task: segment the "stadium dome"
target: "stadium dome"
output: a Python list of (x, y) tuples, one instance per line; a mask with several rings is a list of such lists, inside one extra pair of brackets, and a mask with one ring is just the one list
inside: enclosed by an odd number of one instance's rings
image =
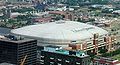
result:
[(38, 40), (39, 42), (38, 46), (40, 44), (52, 44), (61, 45), (65, 45), (69, 43), (71, 43), (71, 41), (76, 41), (80, 42), (86, 40), (88, 40), (94, 37), (92, 36), (97, 33), (100, 35), (98, 36), (104, 36), (108, 34), (109, 33), (105, 30), (101, 28), (91, 25), (90, 25), (83, 23), (72, 21), (67, 21), (62, 20), (58, 21), (49, 23), (34, 25), (27, 26), (20, 28), (11, 30), (11, 32), (15, 34), (20, 35), (27, 37), (33, 38)]

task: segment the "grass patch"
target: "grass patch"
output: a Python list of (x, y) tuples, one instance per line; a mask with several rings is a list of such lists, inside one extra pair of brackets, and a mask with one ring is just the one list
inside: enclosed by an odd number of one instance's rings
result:
[(120, 61), (120, 54), (114, 56), (111, 58), (116, 59)]

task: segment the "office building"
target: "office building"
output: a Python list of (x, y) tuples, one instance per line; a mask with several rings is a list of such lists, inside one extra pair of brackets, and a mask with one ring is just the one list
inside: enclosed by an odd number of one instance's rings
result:
[(37, 41), (32, 39), (25, 39), (19, 38), (19, 39), (16, 37), (11, 35), (7, 35), (7, 37), (6, 35), (4, 39), (4, 36), (1, 40), (0, 38), (0, 63), (8, 63), (16, 65), (20, 65), (21, 64), (21, 60), (22, 60), (26, 57), (24, 65), (36, 65), (37, 53)]
[(43, 65), (89, 65), (90, 63), (90, 59), (89, 55), (86, 54), (82, 51), (77, 51), (65, 50), (61, 48), (63, 47), (56, 46), (52, 46), (50, 45), (43, 48), (45, 49), (41, 51), (41, 57), (40, 64)]

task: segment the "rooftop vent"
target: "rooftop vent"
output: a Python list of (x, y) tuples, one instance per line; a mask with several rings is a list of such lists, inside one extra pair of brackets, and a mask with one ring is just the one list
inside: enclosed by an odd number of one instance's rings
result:
[(22, 40), (25, 39), (19, 36), (18, 37), (13, 35), (7, 34), (9, 35), (5, 35), (5, 37), (9, 39), (15, 41)]

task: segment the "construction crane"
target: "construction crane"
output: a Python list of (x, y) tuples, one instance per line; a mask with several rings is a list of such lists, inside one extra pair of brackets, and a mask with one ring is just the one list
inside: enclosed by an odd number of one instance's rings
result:
[(25, 61), (27, 57), (27, 56), (26, 54), (24, 58), (20, 64), (20, 65), (24, 65)]

